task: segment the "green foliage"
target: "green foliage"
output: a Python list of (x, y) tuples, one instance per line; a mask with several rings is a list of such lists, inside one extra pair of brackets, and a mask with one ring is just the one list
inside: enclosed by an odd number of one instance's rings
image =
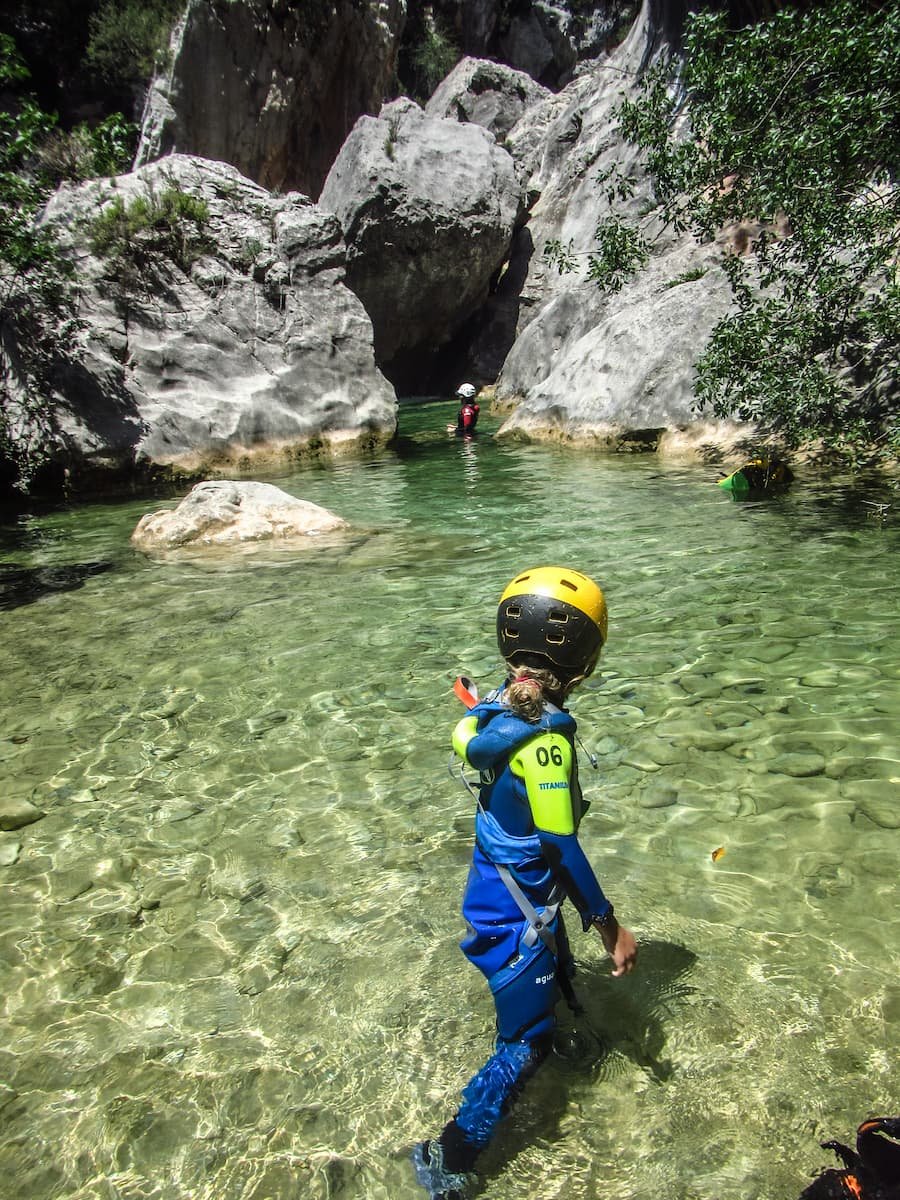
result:
[[(75, 355), (79, 326), (75, 316), (76, 295), (73, 270), (50, 233), (34, 226), (34, 215), (47, 196), (47, 184), (41, 174), (30, 168), (38, 147), (54, 127), (54, 118), (43, 111), (28, 96), (0, 114), (0, 458), (15, 487), (25, 488), (46, 457), (55, 431), (46, 398), (51, 393), (54, 371), (62, 360)], [(28, 78), (27, 70), (11, 39), (0, 35), (0, 82), (20, 84)], [(31, 441), (24, 441), (20, 433), (26, 427), (33, 431)]]
[(686, 283), (696, 281), (704, 277), (707, 273), (707, 268), (703, 267), (695, 267), (687, 270), (670, 280), (664, 285), (663, 290), (668, 290)]
[(647, 243), (640, 230), (620, 219), (613, 217), (597, 226), (595, 233), (596, 251), (588, 256), (588, 277), (603, 290), (613, 293), (620, 291), (625, 282), (638, 270), (646, 264), (649, 254)]
[(599, 171), (595, 177), (595, 182), (605, 189), (607, 203), (611, 205), (617, 201), (626, 201), (634, 195), (635, 189), (634, 179), (624, 174), (619, 163), (614, 163)]
[(164, 61), (169, 37), (176, 15), (182, 6), (179, 0), (106, 0), (90, 18), (89, 35), (84, 58), (87, 68), (105, 82), (114, 86), (149, 78)]
[(127, 205), (119, 195), (91, 222), (89, 230), (90, 247), (94, 254), (109, 261), (115, 273), (127, 272), (133, 281), (164, 259), (168, 259), (187, 272), (195, 260), (209, 249), (211, 244), (205, 230), (209, 215), (207, 203), (171, 185), (158, 195), (138, 196)]
[(386, 155), (390, 161), (394, 159), (395, 150), (399, 128), (399, 118), (395, 116), (388, 119), (388, 132), (385, 138), (384, 145), (384, 150)]
[(452, 39), (434, 18), (430, 17), (424, 23), (420, 40), (413, 47), (410, 58), (413, 76), (411, 88), (412, 96), (423, 101), (427, 100), (438, 85), (452, 70), (459, 58), (459, 52)]
[[(684, 60), (678, 81), (657, 70), (646, 77), (641, 98), (623, 103), (618, 113), (624, 135), (644, 149), (662, 212), (670, 223), (704, 241), (742, 222), (750, 229), (749, 254), (732, 253), (723, 261), (736, 299), (736, 314), (719, 324), (697, 367), (697, 400), (720, 416), (735, 414), (777, 430), (792, 444), (813, 437), (858, 462), (870, 447), (880, 451), (900, 440), (891, 384), (900, 365), (900, 290), (897, 277), (896, 235), (900, 214), (896, 173), (900, 158), (900, 62), (895, 50), (900, 40), (900, 7), (857, 0), (828, 0), (803, 12), (787, 7), (766, 22), (733, 34), (723, 13), (699, 12), (687, 20)], [(675, 119), (682, 101), (691, 126), (688, 140), (675, 135)]]
[(564, 247), (558, 239), (552, 239), (545, 242), (542, 257), (542, 261), (549, 267), (556, 270), (560, 274), (568, 274), (577, 270), (578, 265), (576, 253), (573, 248), (574, 244), (572, 238)]
[(639, 229), (616, 217), (612, 217), (597, 226), (594, 237), (596, 250), (584, 253), (576, 252), (572, 239), (564, 246), (557, 238), (545, 242), (542, 259), (547, 266), (561, 274), (573, 273), (578, 269), (580, 257), (585, 260), (587, 277), (602, 290), (611, 293), (619, 292), (627, 280), (646, 264), (649, 256), (648, 244)]
[(239, 261), (242, 268), (245, 272), (250, 272), (259, 259), (263, 249), (263, 244), (258, 238), (247, 238), (242, 243), (240, 248)]
[(29, 76), (28, 70), (16, 47), (14, 40), (6, 34), (0, 32), (0, 85), (13, 85), (21, 83), (27, 80)]
[(128, 169), (134, 157), (139, 131), (137, 125), (126, 120), (121, 113), (113, 113), (96, 126), (89, 130), (92, 152), (93, 177), (114, 175)]
[(36, 164), (53, 183), (65, 180), (78, 182), (93, 178), (111, 176), (128, 169), (133, 158), (139, 129), (119, 113), (113, 113), (98, 125), (93, 127), (83, 121), (68, 133), (56, 128), (36, 147)]

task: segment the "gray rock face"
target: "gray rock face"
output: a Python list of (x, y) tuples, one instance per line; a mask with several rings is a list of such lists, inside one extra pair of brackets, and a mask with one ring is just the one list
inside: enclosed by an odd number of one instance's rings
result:
[(392, 83), (398, 37), (407, 12), (404, 0), (303, 0), (302, 4), (248, 0), (237, 3), (190, 0), (172, 38), (169, 69), (155, 80), (148, 95), (136, 165), (141, 165), (174, 151), (229, 162), (249, 178), (270, 189), (298, 190), (315, 197), (348, 131), (362, 113), (377, 112)]
[(425, 108), (426, 115), (433, 118), (449, 118), (479, 125), (487, 129), (501, 142), (528, 109), (552, 95), (526, 74), (500, 64), (473, 58), (464, 58), (437, 88)]
[[(638, 167), (632, 147), (621, 145), (615, 113), (628, 80), (634, 80), (653, 49), (656, 32), (651, 21), (651, 5), (646, 3), (626, 42), (615, 53), (574, 79), (560, 94), (526, 109), (506, 142), (524, 169), (531, 169), (528, 188), (537, 198), (512, 254), (509, 272), (524, 279), (516, 295), (516, 329), (497, 383), (497, 399), (503, 406), (517, 406), (500, 433), (588, 440), (614, 445), (628, 444), (685, 449), (691, 438), (685, 427), (695, 426), (699, 441), (729, 444), (749, 432), (728, 424), (700, 423), (692, 406), (693, 365), (716, 321), (730, 309), (730, 291), (717, 263), (721, 250), (714, 246), (698, 247), (688, 235), (678, 237), (642, 215), (651, 199), (649, 186)], [(615, 294), (603, 293), (584, 275), (598, 224), (614, 213), (639, 224), (654, 244), (649, 266)], [(615, 165), (638, 178), (638, 188), (631, 199), (609, 198), (596, 176)], [(561, 275), (542, 258), (548, 240), (568, 248), (578, 264), (575, 273)]]
[(433, 7), (445, 26), (452, 30), (456, 43), (466, 55), (498, 59), (549, 87), (559, 88), (568, 82), (578, 61), (601, 54), (620, 21), (622, 5), (612, 0), (565, 1), (554, 3), (549, 0), (528, 0), (512, 5), (500, 0), (437, 0)]
[[(82, 293), (81, 315), (87, 324), (83, 361), (61, 375), (56, 403), (60, 455), (67, 468), (77, 471), (168, 467), (193, 473), (219, 473), (228, 465), (275, 461), (320, 445), (332, 450), (390, 438), (396, 427), (396, 396), (373, 362), (371, 325), (360, 303), (344, 283), (344, 247), (337, 221), (296, 192), (278, 199), (223, 164), (175, 155), (127, 176), (61, 188), (50, 201), (43, 219), (54, 227), (77, 260)], [(208, 205), (199, 253), (186, 263), (147, 253), (122, 265), (98, 258), (90, 249), (90, 222), (118, 199), (127, 207), (140, 197), (152, 204), (168, 193), (190, 194)]]
[(693, 407), (693, 362), (713, 326), (730, 304), (727, 282), (715, 265), (716, 251), (685, 245), (655, 259), (625, 292), (604, 300), (589, 282), (555, 298), (521, 333), (505, 362), (501, 378), (502, 396), (522, 398), (499, 432), (562, 440), (589, 440), (617, 448), (689, 450), (693, 444), (731, 444), (744, 434), (738, 427), (699, 422)]
[(143, 516), (132, 534), (132, 545), (147, 554), (190, 548), (234, 546), (263, 541), (298, 544), (314, 535), (346, 528), (347, 523), (340, 517), (313, 503), (293, 497), (275, 486), (255, 481), (206, 481), (195, 486), (174, 510), (162, 510)]
[(413, 101), (399, 100), (384, 107), (378, 118), (363, 117), (358, 121), (329, 174), (320, 199), (321, 206), (338, 216), (347, 245), (347, 280), (366, 308), (374, 326), (376, 359), (395, 382), (419, 355), (431, 356), (486, 299), (491, 279), (507, 254), (513, 230), (522, 210), (523, 192), (512, 159), (481, 126), (427, 117)]

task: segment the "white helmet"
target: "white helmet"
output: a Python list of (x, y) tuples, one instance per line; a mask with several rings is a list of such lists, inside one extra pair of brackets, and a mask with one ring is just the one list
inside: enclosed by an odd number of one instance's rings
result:
[(464, 399), (473, 399), (476, 395), (476, 390), (474, 386), (468, 383), (463, 383), (457, 390), (456, 395)]

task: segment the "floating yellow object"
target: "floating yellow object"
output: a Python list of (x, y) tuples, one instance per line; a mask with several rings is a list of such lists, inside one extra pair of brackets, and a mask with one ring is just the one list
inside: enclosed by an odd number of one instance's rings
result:
[(726, 851), (724, 845), (713, 850), (711, 854), (711, 858), (713, 863), (717, 862), (721, 857), (723, 857)]

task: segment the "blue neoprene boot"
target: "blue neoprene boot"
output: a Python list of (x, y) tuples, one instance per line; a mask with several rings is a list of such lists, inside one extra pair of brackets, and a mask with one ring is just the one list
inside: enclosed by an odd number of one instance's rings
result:
[(469, 1187), (474, 1182), (472, 1174), (460, 1171), (450, 1171), (445, 1164), (444, 1149), (439, 1140), (430, 1140), (417, 1145), (411, 1155), (417, 1183), (425, 1189), (431, 1200), (465, 1200)]

